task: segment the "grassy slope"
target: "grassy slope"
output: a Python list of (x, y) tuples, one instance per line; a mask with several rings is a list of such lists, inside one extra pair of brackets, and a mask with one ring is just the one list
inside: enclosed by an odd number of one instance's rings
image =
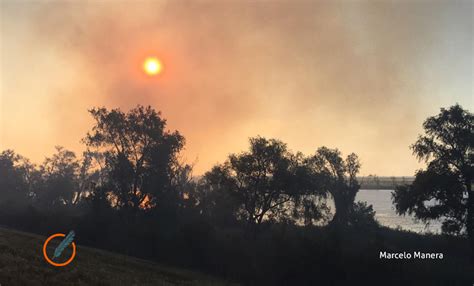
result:
[(42, 254), (42, 245), (46, 238), (41, 236), (0, 228), (0, 286), (19, 285), (128, 285), (231, 285), (201, 274), (189, 271), (160, 266), (151, 262), (90, 248), (78, 246), (76, 257), (72, 263), (65, 267), (53, 267), (46, 262)]

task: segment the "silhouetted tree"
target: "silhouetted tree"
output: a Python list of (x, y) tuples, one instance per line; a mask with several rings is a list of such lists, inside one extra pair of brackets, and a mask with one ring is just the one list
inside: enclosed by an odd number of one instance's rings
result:
[(333, 196), (335, 208), (335, 212), (332, 223), (341, 224), (348, 224), (350, 215), (354, 209), (354, 203), (355, 197), (360, 188), (356, 176), (360, 168), (360, 163), (356, 154), (351, 153), (344, 161), (338, 149), (330, 149), (326, 147), (320, 147), (316, 152), (316, 154), (308, 159), (308, 163), (311, 167), (315, 175), (319, 177), (323, 188)]
[[(472, 114), (457, 104), (447, 109), (442, 108), (439, 114), (426, 119), (423, 125), (425, 134), (420, 136), (416, 142), (411, 147), (417, 158), (427, 162), (427, 168), (416, 173), (415, 179), (411, 185), (398, 187), (393, 194), (393, 200), (399, 214), (409, 213), (426, 222), (430, 220), (444, 218), (442, 230), (448, 233), (458, 233), (466, 231), (469, 238), (473, 253), (474, 260), (474, 193), (472, 189), (472, 181), (474, 169), (474, 137), (473, 128), (474, 118)], [(436, 201), (432, 204), (428, 204), (429, 201)]]
[(79, 164), (78, 172), (77, 176), (78, 184), (78, 189), (73, 199), (73, 204), (77, 204), (85, 197), (89, 196), (93, 190), (94, 187), (100, 179), (100, 169), (94, 169), (94, 163), (95, 153), (88, 151), (83, 152), (83, 156)]
[(32, 168), (28, 161), (11, 150), (4, 150), (0, 155), (0, 205), (6, 206), (6, 205), (23, 201), (26, 202), (26, 200), (29, 196), (29, 176)]
[(147, 209), (170, 202), (176, 203), (178, 194), (172, 189), (175, 168), (178, 163), (177, 155), (184, 145), (184, 138), (176, 131), (172, 133), (165, 130), (166, 120), (162, 119), (159, 113), (150, 107), (139, 106), (125, 113), (118, 109), (108, 110), (104, 108), (97, 108), (89, 110), (95, 121), (95, 125), (87, 135), (84, 141), (89, 148), (95, 148), (97, 153), (102, 153), (107, 175), (106, 189), (111, 193), (114, 206), (120, 209), (128, 209), (135, 213), (140, 209)]
[(208, 171), (199, 182), (196, 189), (197, 203), (196, 207), (198, 208), (200, 214), (217, 226), (228, 226), (235, 225), (237, 221), (236, 215), (240, 206), (239, 196), (234, 191), (230, 191), (234, 188), (234, 182), (229, 168), (225, 168), (220, 165), (218, 166), (214, 166), (211, 171)]
[(51, 207), (57, 207), (74, 204), (79, 199), (75, 199), (79, 196), (79, 174), (80, 164), (74, 152), (67, 150), (60, 146), (56, 146), (56, 153), (51, 157), (46, 158), (39, 171), (41, 176), (36, 183), (35, 192), (36, 196), (35, 198), (37, 202), (44, 206)]
[(227, 198), (231, 199), (226, 205), (230, 202), (236, 202), (238, 206), (232, 205), (225, 207), (228, 211), (235, 210), (238, 217), (246, 221), (249, 228), (255, 233), (265, 219), (281, 219), (292, 205), (289, 205), (306, 192), (307, 186), (303, 185), (304, 180), (299, 180), (298, 174), (302, 164), (302, 160), (298, 160), (296, 156), (287, 150), (287, 145), (278, 140), (256, 137), (250, 139), (250, 151), (237, 154), (232, 154), (224, 164), (214, 167), (212, 171), (205, 175), (205, 179), (210, 186), (219, 192), (230, 192), (226, 194), (221, 194), (216, 197), (222, 202)]
[(171, 185), (176, 203), (171, 205), (171, 207), (176, 206), (179, 213), (179, 215), (185, 215), (189, 216), (194, 215), (198, 216), (196, 205), (197, 203), (196, 191), (197, 187), (197, 183), (194, 179), (192, 175), (192, 166), (188, 164), (177, 163), (172, 167), (171, 178)]

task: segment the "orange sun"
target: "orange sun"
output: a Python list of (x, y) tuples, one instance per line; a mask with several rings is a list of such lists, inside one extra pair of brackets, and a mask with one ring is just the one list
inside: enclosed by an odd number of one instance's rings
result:
[(151, 76), (157, 75), (162, 72), (163, 66), (161, 62), (158, 58), (154, 57), (149, 57), (147, 58), (146, 58), (143, 64), (143, 68), (146, 74), (150, 75)]

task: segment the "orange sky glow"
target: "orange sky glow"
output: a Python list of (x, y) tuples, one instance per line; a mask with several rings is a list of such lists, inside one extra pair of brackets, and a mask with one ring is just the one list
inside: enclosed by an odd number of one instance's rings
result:
[[(186, 146), (181, 159), (195, 164), (195, 174), (199, 175), (225, 159), (228, 154), (246, 150), (249, 137), (258, 135), (282, 139), (291, 150), (311, 154), (320, 146), (337, 147), (345, 154), (355, 151), (361, 158), (363, 175), (374, 174), (390, 176), (412, 175), (422, 165), (412, 156), (409, 146), (417, 139), (423, 119), (456, 102), (473, 111), (473, 1), (392, 2), (386, 1), (249, 2), (245, 1), (217, 2), (145, 1), (131, 2), (77, 1), (27, 2), (1, 1), (0, 150), (10, 148), (39, 164), (53, 153), (56, 144), (80, 153), (84, 148), (81, 140), (94, 123), (86, 110), (98, 106), (127, 110), (139, 104), (152, 106), (162, 112), (170, 130), (178, 130), (186, 137)], [(154, 77), (144, 71), (144, 60), (149, 57), (158, 58), (163, 67)]]

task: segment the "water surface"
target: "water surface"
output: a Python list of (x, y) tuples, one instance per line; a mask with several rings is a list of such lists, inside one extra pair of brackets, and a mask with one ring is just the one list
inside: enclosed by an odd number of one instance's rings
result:
[(396, 214), (394, 205), (392, 204), (391, 197), (392, 190), (360, 190), (356, 197), (356, 201), (363, 201), (371, 204), (376, 212), (376, 218), (380, 224), (393, 228), (400, 228), (417, 232), (426, 232), (439, 233), (441, 229), (441, 223), (436, 221), (431, 223), (427, 228), (424, 223), (415, 221), (415, 219), (411, 216), (400, 216)]

